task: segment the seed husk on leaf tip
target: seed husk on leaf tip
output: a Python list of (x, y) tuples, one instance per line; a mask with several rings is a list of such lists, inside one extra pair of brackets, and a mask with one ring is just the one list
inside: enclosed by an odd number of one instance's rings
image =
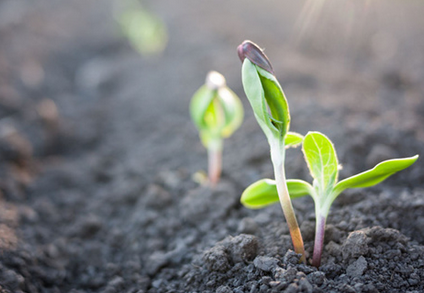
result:
[(254, 64), (274, 75), (274, 72), (271, 64), (268, 58), (260, 47), (254, 43), (248, 40), (247, 40), (240, 44), (237, 49), (238, 55), (241, 61), (243, 62), (245, 58), (246, 58)]

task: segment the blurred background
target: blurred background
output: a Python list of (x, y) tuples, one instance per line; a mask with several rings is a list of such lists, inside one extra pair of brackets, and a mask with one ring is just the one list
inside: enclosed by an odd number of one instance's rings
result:
[[(237, 177), (242, 185), (264, 174), (271, 174), (271, 168), (259, 169), (248, 175), (239, 173), (245, 166), (268, 161), (268, 146), (255, 121), (242, 89), (240, 71), (236, 48), (244, 39), (250, 39), (264, 48), (288, 97), (292, 115), (291, 130), (303, 133), (309, 130), (324, 131), (335, 143), (342, 161), (346, 164), (345, 175), (367, 168), (383, 158), (418, 154), (424, 141), (424, 81), (424, 3), (418, 0), (398, 1), (369, 0), (349, 1), (326, 0), (284, 1), (223, 1), (203, 2), (186, 0), (178, 1), (99, 1), (75, 0), (59, 3), (48, 1), (3, 0), (0, 4), (0, 136), (2, 143), (2, 171), (4, 179), (12, 173), (18, 187), (4, 180), (2, 189), (13, 198), (22, 196), (20, 184), (28, 184), (40, 165), (30, 163), (32, 157), (41, 159), (45, 165), (60, 158), (90, 157), (108, 173), (112, 166), (131, 171), (150, 181), (161, 171), (180, 169), (189, 174), (205, 167), (205, 151), (189, 118), (188, 107), (192, 95), (201, 86), (208, 71), (217, 70), (227, 78), (228, 85), (242, 98), (246, 111), (246, 121), (225, 149), (223, 157), (229, 173)], [(412, 181), (421, 183), (422, 175), (417, 174)], [(14, 172), (6, 167), (5, 162), (12, 162)], [(300, 157), (292, 162), (294, 168), (301, 161)]]
[[(3, 0), (0, 4), (0, 125), (3, 134), (16, 130), (29, 140), (36, 155), (46, 155), (61, 151), (72, 152), (74, 148), (92, 146), (103, 136), (101, 145), (111, 144), (110, 149), (125, 149), (128, 145), (139, 144), (139, 150), (130, 155), (147, 168), (157, 168), (166, 161), (169, 167), (197, 165), (198, 156), (183, 157), (189, 162), (179, 160), (187, 147), (197, 143), (196, 133), (188, 118), (188, 103), (193, 93), (203, 82), (208, 70), (217, 70), (226, 76), (229, 86), (244, 98), (240, 79), (240, 63), (234, 49), (245, 39), (250, 39), (265, 49), (287, 94), (293, 115), (292, 129), (299, 131), (314, 129), (328, 132), (336, 122), (340, 128), (347, 127), (364, 131), (376, 126), (375, 120), (416, 132), (416, 137), (423, 141), (424, 133), (415, 126), (422, 122), (424, 75), (424, 4), (420, 0), (394, 1), (373, 0), (345, 1), (328, 0), (286, 1), (189, 1), (84, 1), (74, 0), (60, 3), (48, 1)], [(52, 118), (67, 119), (65, 136), (74, 134), (73, 140), (53, 143), (36, 125)], [(341, 132), (330, 136), (337, 142), (347, 138)], [(370, 113), (359, 120), (351, 119), (355, 114)], [(247, 123), (253, 123), (250, 108), (247, 112)], [(313, 117), (301, 117), (302, 111), (312, 112)], [(177, 146), (171, 154), (168, 148), (170, 141)], [(191, 150), (201, 152), (200, 147)]]

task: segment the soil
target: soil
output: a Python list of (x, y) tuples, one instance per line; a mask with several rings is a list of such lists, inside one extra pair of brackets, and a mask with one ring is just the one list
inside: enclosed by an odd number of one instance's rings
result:
[[(327, 222), (322, 264), (319, 269), (298, 263), (280, 207), (276, 205), (260, 210), (248, 210), (239, 203), (241, 192), (251, 183), (261, 178), (273, 178), (267, 142), (256, 122), (243, 92), (236, 46), (246, 38), (264, 46), (288, 97), (292, 116), (291, 130), (305, 134), (309, 130), (322, 131), (334, 141), (342, 165), (341, 178), (369, 169), (381, 160), (424, 153), (424, 3), (420, 1), (271, 1), (206, 1), (143, 1), (145, 6), (165, 21), (169, 36), (167, 48), (160, 56), (146, 58), (134, 51), (120, 32), (113, 14), (114, 3), (107, 0), (30, 1), (22, 0), (2, 0), (0, 4), (0, 293), (47, 292), (133, 292), (424, 292), (424, 164), (422, 158), (413, 166), (373, 188), (346, 191), (335, 201)], [(225, 142), (222, 181), (213, 189), (195, 183), (193, 173), (206, 168), (206, 153), (189, 118), (188, 103), (210, 69), (225, 74), (229, 86), (242, 98), (246, 114), (242, 127)], [(304, 238), (309, 259), (312, 255), (315, 219), (313, 203), (309, 197), (293, 202)], [(288, 150), (286, 166), (288, 177), (311, 180), (299, 150)]]

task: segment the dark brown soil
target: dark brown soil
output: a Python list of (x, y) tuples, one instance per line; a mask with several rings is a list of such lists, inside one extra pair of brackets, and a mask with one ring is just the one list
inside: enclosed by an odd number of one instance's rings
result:
[[(288, 97), (292, 115), (291, 129), (304, 134), (310, 130), (322, 131), (334, 141), (343, 168), (342, 178), (372, 167), (380, 160), (424, 153), (424, 3), (420, 1), (247, 1), (212, 0), (144, 1), (145, 6), (164, 19), (169, 31), (169, 43), (161, 57), (145, 58), (136, 53), (121, 34), (113, 17), (112, 0), (27, 1), (23, 0), (2, 0), (0, 4), (0, 293), (37, 292), (132, 292), (424, 292), (424, 164), (422, 158), (413, 166), (374, 188), (347, 191), (336, 200), (328, 218), (322, 264), (319, 269), (298, 263), (280, 207), (276, 205), (260, 210), (248, 210), (239, 203), (240, 194), (252, 181), (272, 176), (268, 145), (255, 120), (243, 93), (236, 47), (245, 39), (251, 39), (265, 48)], [(206, 153), (189, 118), (188, 103), (209, 70), (217, 70), (227, 77), (228, 85), (242, 98), (246, 114), (242, 127), (225, 143), (223, 180), (212, 190), (194, 183), (191, 175), (206, 167)], [(308, 254), (312, 255), (314, 231), (314, 207), (309, 197), (294, 202)], [(311, 180), (299, 150), (289, 150), (287, 156), (287, 177)]]

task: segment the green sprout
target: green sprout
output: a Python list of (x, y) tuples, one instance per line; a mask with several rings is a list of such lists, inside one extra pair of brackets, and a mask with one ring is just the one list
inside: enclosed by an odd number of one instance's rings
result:
[(122, 32), (128, 40), (133, 48), (141, 54), (147, 56), (157, 55), (163, 52), (166, 47), (168, 39), (167, 29), (165, 23), (157, 16), (142, 6), (140, 2), (135, 0), (127, 0), (119, 2), (122, 11), (117, 13), (116, 17), (115, 17), (120, 27)]
[(191, 101), (190, 108), (191, 118), (199, 131), (201, 140), (203, 144), (208, 150), (208, 175), (210, 184), (213, 186), (219, 181), (222, 167), (222, 158), (223, 138), (229, 137), (241, 125), (243, 118), (243, 107), (241, 102), (237, 95), (226, 86), (226, 82), (224, 76), (214, 70), (207, 74), (206, 82), (194, 95)]
[(302, 255), (301, 261), (305, 263), (305, 253), (303, 241), (291, 201), (287, 184), (284, 167), (286, 146), (300, 144), (304, 138), (299, 134), (293, 133), (289, 133), (290, 115), (287, 100), (281, 87), (274, 74), (271, 64), (266, 56), (263, 52), (257, 45), (250, 41), (244, 41), (237, 49), (239, 57), (243, 63), (242, 68), (242, 81), (245, 93), (253, 109), (254, 114), (257, 121), (267, 138), (270, 148), (271, 160), (273, 164), (277, 194), (287, 222), (290, 232), (295, 252)]
[[(310, 195), (313, 199), (315, 204), (316, 226), (315, 239), (312, 265), (316, 267), (320, 266), (322, 252), (323, 250), (325, 226), (326, 221), (331, 205), (338, 196), (345, 190), (351, 188), (363, 188), (373, 186), (383, 181), (393, 174), (410, 166), (418, 159), (418, 155), (412, 157), (387, 160), (377, 164), (374, 168), (345, 179), (338, 182), (339, 165), (335, 149), (331, 141), (324, 135), (318, 132), (309, 132), (304, 139), (302, 148), (308, 167), (313, 178), (313, 183), (312, 185), (302, 180), (287, 180), (288, 190), (292, 199), (306, 195)], [(278, 187), (276, 182), (270, 179), (263, 179), (254, 183), (245, 190), (240, 201), (247, 207), (252, 208), (261, 208), (274, 203), (278, 202)]]

